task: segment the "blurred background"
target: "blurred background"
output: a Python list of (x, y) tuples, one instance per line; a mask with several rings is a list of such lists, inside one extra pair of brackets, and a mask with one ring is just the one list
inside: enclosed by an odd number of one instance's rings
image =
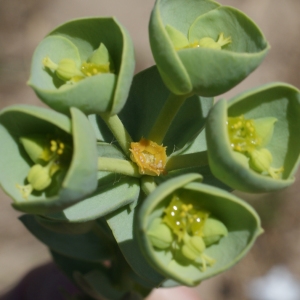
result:
[[(0, 0), (0, 109), (8, 105), (19, 103), (42, 105), (33, 92), (26, 84), (29, 77), (30, 63), (34, 49), (44, 36), (56, 26), (73, 18), (91, 16), (115, 16), (129, 31), (135, 44), (137, 65), (137, 72), (154, 64), (149, 45), (147, 25), (154, 0), (51, 0)], [(300, 218), (299, 191), (299, 180), (291, 187), (278, 193), (254, 195), (235, 193), (240, 197), (250, 202), (257, 210), (261, 217), (265, 233), (260, 237), (251, 251), (243, 260), (230, 270), (201, 284), (195, 291), (202, 300), (257, 300), (273, 300), (277, 299), (288, 300), (296, 300), (300, 298), (288, 298), (288, 292), (294, 288), (299, 291), (300, 269)], [(261, 66), (238, 86), (223, 96), (228, 98), (244, 90), (272, 81), (284, 81), (300, 88), (300, 49), (299, 45), (300, 35), (300, 0), (262, 0), (258, 1), (244, 0), (219, 0), (221, 4), (234, 6), (243, 11), (255, 21), (264, 33), (272, 48)], [(0, 295), (14, 286), (29, 270), (50, 260), (50, 256), (46, 248), (31, 236), (17, 219), (20, 214), (10, 207), (11, 200), (0, 190)], [(287, 285), (285, 295), (281, 298), (259, 298), (254, 293), (260, 286), (264, 289), (274, 289), (281, 281)], [(252, 281), (263, 276), (265, 281)]]

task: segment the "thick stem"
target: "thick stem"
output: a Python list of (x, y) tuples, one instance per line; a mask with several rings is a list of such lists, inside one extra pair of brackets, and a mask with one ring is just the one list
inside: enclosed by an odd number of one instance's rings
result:
[(176, 156), (171, 156), (168, 160), (166, 166), (166, 171), (170, 171), (174, 170), (187, 168), (194, 167), (198, 167), (208, 165), (208, 160), (207, 151), (201, 151), (203, 152), (198, 152), (189, 154), (185, 154)]
[(138, 178), (142, 176), (139, 172), (138, 166), (134, 163), (126, 160), (111, 158), (102, 157), (98, 157), (98, 170), (101, 171), (105, 171), (122, 174), (125, 175)]
[(154, 177), (152, 176), (143, 176), (141, 179), (141, 187), (145, 194), (148, 195), (157, 188), (157, 186), (154, 180)]
[(110, 116), (109, 114), (105, 113), (101, 113), (100, 115), (103, 120), (109, 128), (112, 133), (116, 139), (122, 149), (128, 158), (130, 157), (130, 153), (131, 153), (129, 150), (132, 139), (121, 121), (117, 115)]
[(168, 98), (158, 116), (148, 136), (148, 139), (155, 142), (160, 145), (161, 144), (162, 144), (164, 138), (169, 128), (180, 108), (184, 102), (190, 95), (175, 95), (171, 93)]

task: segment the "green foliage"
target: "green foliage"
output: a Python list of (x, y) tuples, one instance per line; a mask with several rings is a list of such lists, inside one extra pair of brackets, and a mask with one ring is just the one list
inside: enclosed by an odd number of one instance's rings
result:
[(54, 260), (75, 283), (92, 299), (144, 299), (154, 287), (193, 286), (228, 269), (236, 263), (250, 250), (258, 235), (263, 232), (258, 215), (248, 204), (230, 193), (234, 189), (252, 193), (276, 191), (292, 184), (299, 164), (300, 93), (296, 87), (281, 83), (273, 83), (244, 92), (229, 101), (221, 100), (215, 104), (213, 97), (229, 90), (250, 74), (261, 62), (268, 51), (269, 46), (259, 28), (242, 12), (209, 0), (157, 0), (151, 15), (149, 27), (149, 38), (156, 65), (133, 76), (134, 62), (132, 42), (127, 32), (115, 18), (87, 18), (70, 21), (51, 31), (39, 44), (33, 56), (29, 84), (42, 101), (58, 112), (33, 106), (17, 105), (3, 109), (0, 113), (0, 185), (13, 200), (13, 207), (28, 214), (20, 218), (28, 230), (50, 249)]

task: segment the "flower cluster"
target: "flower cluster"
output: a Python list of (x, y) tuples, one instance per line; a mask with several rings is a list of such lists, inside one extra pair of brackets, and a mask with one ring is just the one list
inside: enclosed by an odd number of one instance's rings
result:
[(299, 163), (300, 93), (297, 88), (283, 83), (272, 83), (245, 92), (228, 101), (221, 100), (214, 104), (213, 97), (231, 89), (259, 66), (269, 49), (268, 43), (256, 24), (240, 11), (209, 0), (157, 0), (152, 11), (149, 27), (150, 43), (156, 65), (133, 76), (134, 64), (133, 45), (125, 28), (114, 18), (91, 18), (74, 20), (57, 27), (40, 42), (33, 56), (29, 83), (39, 98), (54, 110), (23, 105), (12, 106), (0, 111), (0, 161), (1, 165), (0, 182), (3, 189), (13, 200), (13, 208), (29, 214), (21, 217), (22, 222), (39, 239), (49, 247), (55, 261), (92, 298), (122, 299), (129, 291), (145, 297), (154, 287), (169, 287), (181, 284), (192, 286), (231, 267), (245, 255), (262, 232), (259, 216), (247, 203), (230, 193), (234, 189), (253, 193), (276, 191), (292, 184)]

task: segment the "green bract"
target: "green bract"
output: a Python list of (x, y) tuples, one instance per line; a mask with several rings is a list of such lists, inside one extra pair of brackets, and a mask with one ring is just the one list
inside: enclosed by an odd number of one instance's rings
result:
[[(272, 83), (246, 92), (232, 99), (228, 103), (224, 100), (220, 100), (212, 109), (207, 120), (206, 133), (210, 168), (215, 176), (232, 188), (248, 192), (268, 192), (281, 189), (290, 185), (294, 182), (294, 175), (299, 164), (300, 144), (299, 137), (300, 115), (300, 92), (295, 87), (281, 83)], [(228, 133), (226, 122), (231, 123), (238, 128), (238, 124), (233, 120), (242, 117), (253, 125), (249, 125), (250, 131), (240, 140), (232, 140), (232, 134)], [(240, 120), (240, 125), (244, 122)], [(252, 129), (253, 134), (249, 134)]]
[(68, 114), (70, 107), (75, 106), (87, 114), (105, 112), (112, 114), (118, 113), (124, 105), (129, 91), (135, 65), (133, 47), (130, 37), (125, 29), (113, 18), (91, 18), (74, 20), (57, 27), (44, 38), (35, 51), (32, 62), (30, 79), (28, 83), (34, 90), (42, 101), (54, 109)]
[(95, 134), (85, 115), (76, 108), (71, 108), (71, 119), (59, 113), (42, 108), (22, 105), (15, 105), (2, 110), (0, 116), (0, 138), (5, 146), (0, 148), (0, 160), (3, 171), (0, 176), (0, 183), (6, 193), (14, 200), (13, 205), (16, 209), (31, 213), (41, 214), (62, 209), (82, 199), (95, 190), (97, 186), (97, 156)]
[[(193, 286), (206, 279), (228, 269), (244, 256), (251, 247), (258, 235), (262, 233), (259, 217), (251, 207), (235, 196), (220, 189), (193, 181), (201, 179), (195, 174), (187, 174), (170, 180), (162, 184), (146, 198), (139, 211), (136, 234), (145, 256), (153, 268), (167, 277), (185, 285)], [(161, 247), (161, 241), (159, 244), (153, 243), (153, 239), (157, 218), (163, 218), (162, 224), (175, 223), (169, 228), (178, 228), (179, 233), (173, 230), (173, 248), (167, 248), (165, 244)], [(192, 213), (188, 218), (192, 217), (201, 223), (192, 222), (188, 232), (184, 222), (189, 222), (184, 211), (188, 212), (190, 208)], [(160, 231), (159, 238), (165, 242), (169, 242), (168, 233), (164, 237)], [(175, 204), (174, 196), (182, 200), (185, 204)], [(183, 239), (177, 239), (181, 234)], [(194, 209), (199, 210), (196, 214)], [(170, 209), (173, 210), (169, 216)], [(167, 215), (168, 220), (164, 221)]]
[(215, 2), (204, 0), (157, 0), (151, 16), (149, 28), (151, 46), (153, 55), (160, 73), (166, 86), (175, 94), (179, 95), (193, 93), (203, 96), (214, 96), (226, 92), (240, 82), (260, 64), (269, 49), (268, 44), (258, 27), (243, 13), (231, 7), (221, 6)]

